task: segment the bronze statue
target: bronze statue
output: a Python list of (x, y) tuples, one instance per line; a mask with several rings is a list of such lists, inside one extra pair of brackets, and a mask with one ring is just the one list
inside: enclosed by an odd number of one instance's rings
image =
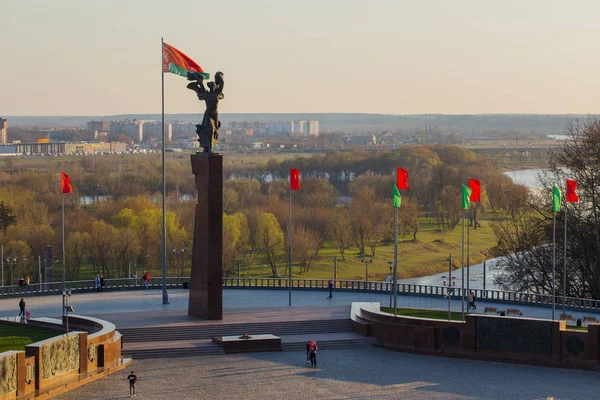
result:
[(216, 72), (214, 82), (208, 82), (208, 92), (204, 86), (202, 73), (188, 73), (188, 80), (196, 81), (187, 85), (187, 88), (196, 92), (199, 100), (205, 101), (206, 108), (201, 126), (196, 124), (197, 129), (196, 131), (200, 145), (204, 149), (203, 153), (212, 153), (212, 150), (218, 137), (218, 130), (221, 125), (218, 116), (218, 108), (219, 100), (224, 98), (223, 92), (224, 82), (222, 72)]

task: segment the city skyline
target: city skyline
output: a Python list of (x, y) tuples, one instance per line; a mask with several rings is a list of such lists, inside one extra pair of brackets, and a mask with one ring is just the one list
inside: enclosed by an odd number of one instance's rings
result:
[[(228, 0), (207, 4), (183, 0), (176, 7), (154, 0), (79, 2), (72, 0), (49, 2), (34, 0), (23, 2), (0, 3), (0, 36), (4, 37), (0, 112), (1, 116), (50, 115), (106, 115), (160, 113), (160, 38), (184, 52), (214, 76), (219, 69), (225, 73), (225, 98), (219, 110), (224, 113), (305, 113), (458, 114), (505, 113), (574, 114), (599, 113), (594, 97), (600, 85), (595, 76), (600, 64), (600, 56), (592, 51), (600, 29), (594, 17), (600, 9), (600, 4), (587, 0), (569, 2), (532, 0), (496, 3), (467, 0), (448, 2), (437, 0), (422, 2), (375, 0), (365, 7), (364, 2), (351, 0), (305, 1), (299, 3)], [(186, 87), (185, 78), (165, 73), (165, 113), (203, 113), (204, 107)]]

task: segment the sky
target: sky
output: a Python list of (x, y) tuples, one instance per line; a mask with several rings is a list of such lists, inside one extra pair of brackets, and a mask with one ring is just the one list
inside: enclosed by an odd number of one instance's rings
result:
[[(599, 25), (600, 2), (591, 0), (211, 0), (0, 0), (0, 115), (107, 115), (137, 113), (161, 113), (161, 39), (186, 53), (212, 75), (219, 70), (225, 73), (225, 88), (219, 111), (226, 113), (358, 113), (405, 114), (439, 113), (448, 114), (508, 113), (600, 113), (600, 76)], [(186, 87), (186, 78), (165, 73), (165, 113), (203, 113), (204, 107)]]

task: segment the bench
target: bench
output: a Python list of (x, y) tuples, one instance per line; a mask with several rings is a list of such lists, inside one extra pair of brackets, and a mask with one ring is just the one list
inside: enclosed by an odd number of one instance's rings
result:
[(561, 314), (560, 316), (560, 320), (569, 321), (576, 321), (576, 319), (571, 315), (565, 314)]
[(484, 314), (491, 313), (495, 313), (497, 314), (498, 312), (496, 307), (485, 307), (484, 310)]
[(507, 309), (506, 312), (506, 316), (522, 316), (522, 312), (520, 310), (516, 309)]
[(597, 318), (593, 317), (584, 316), (583, 319), (583, 323), (598, 323), (600, 322)]

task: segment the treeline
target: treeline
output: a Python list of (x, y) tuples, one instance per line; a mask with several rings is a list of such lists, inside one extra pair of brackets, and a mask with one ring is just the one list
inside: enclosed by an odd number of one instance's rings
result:
[[(378, 246), (391, 242), (393, 225), (391, 202), (392, 173), (398, 165), (410, 173), (410, 190), (403, 192), (403, 201), (399, 216), (400, 232), (417, 240), (422, 217), (436, 224), (440, 230), (454, 229), (460, 218), (460, 185), (471, 177), (480, 179), (483, 185), (481, 209), (513, 213), (519, 208), (526, 189), (499, 172), (493, 160), (482, 158), (463, 148), (451, 146), (408, 146), (392, 151), (373, 151), (335, 152), (287, 160), (242, 165), (225, 158), (223, 255), (225, 273), (229, 274), (238, 259), (250, 264), (268, 264), (274, 277), (286, 270), (287, 233), (292, 233), (295, 271), (308, 272), (325, 244), (335, 245), (343, 259), (348, 248), (357, 248), (362, 254), (375, 256)], [(38, 255), (43, 258), (45, 245), (51, 244), (58, 255), (61, 249), (60, 223), (61, 219), (60, 171), (64, 170), (71, 176), (74, 192), (64, 196), (66, 221), (65, 234), (66, 268), (68, 279), (79, 279), (83, 266), (90, 265), (94, 273), (102, 273), (106, 277), (126, 276), (129, 267), (159, 270), (162, 263), (160, 193), (161, 183), (160, 158), (108, 155), (50, 162), (44, 159), (22, 162), (5, 162), (0, 178), (0, 200), (14, 220), (3, 223), (0, 239), (6, 256), (20, 258), (14, 276), (28, 273), (32, 278), (36, 276)], [(194, 183), (187, 156), (168, 159), (167, 168), (167, 261), (170, 274), (181, 274), (190, 257), (180, 252), (182, 248), (190, 249), (194, 215)], [(289, 197), (287, 178), (290, 166), (300, 169), (302, 174), (301, 190), (293, 193), (291, 230), (288, 217)], [(85, 206), (78, 201), (79, 196), (109, 197)]]

